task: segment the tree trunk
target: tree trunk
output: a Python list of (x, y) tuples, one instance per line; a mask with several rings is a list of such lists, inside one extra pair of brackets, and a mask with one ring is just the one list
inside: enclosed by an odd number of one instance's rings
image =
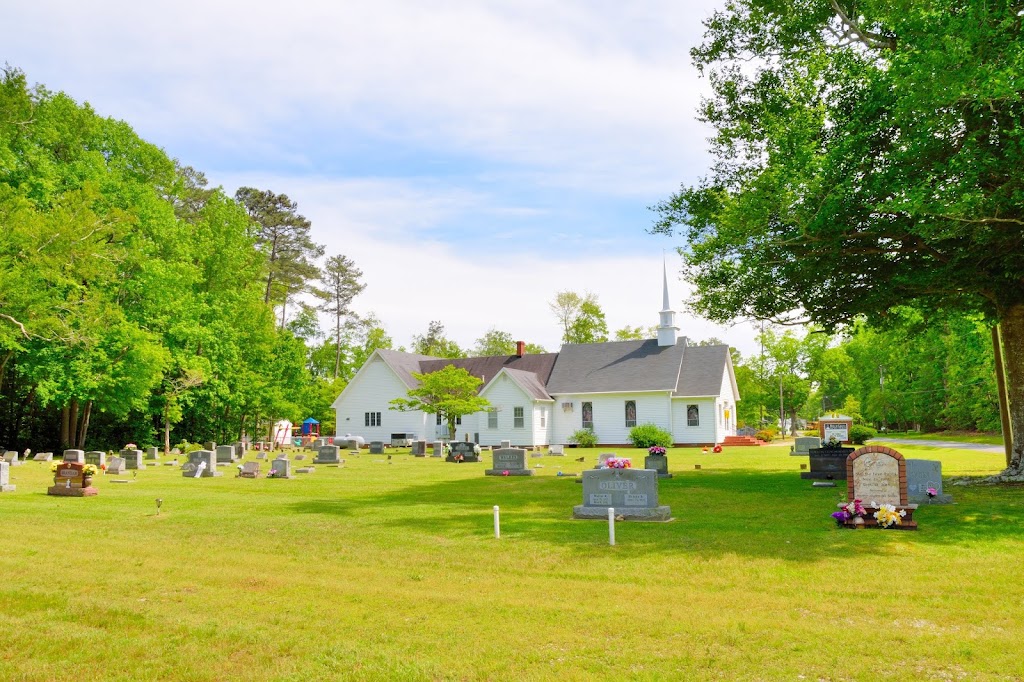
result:
[(1006, 465), (1009, 466), (1012, 460), (1012, 447), (1013, 443), (1007, 399), (1005, 377), (999, 331), (999, 326), (995, 325), (991, 329), (994, 360), (998, 394), (1002, 434), (1004, 442)]
[(243, 413), (241, 416), (240, 421), (239, 433), (238, 440), (242, 442), (245, 432), (245, 426), (247, 418), (247, 415)]
[(62, 407), (61, 418), (60, 439), (61, 449), (67, 449), (70, 443), (69, 428), (69, 416), (70, 412), (69, 407), (67, 404)]
[(170, 427), (169, 418), (170, 404), (169, 399), (165, 399), (165, 406), (163, 412), (163, 451), (165, 456), (170, 455)]
[(94, 401), (90, 400), (86, 403), (81, 420), (81, 424), (78, 430), (77, 448), (84, 450), (91, 414), (91, 409)]
[(336, 359), (334, 373), (334, 379), (337, 380), (340, 370), (341, 341), (340, 336), (340, 314), (336, 318), (336, 334), (335, 338), (336, 344)]
[(77, 439), (79, 408), (79, 403), (77, 399), (72, 399), (70, 406), (70, 411), (68, 419), (68, 444), (64, 447), (78, 448)]
[(1017, 480), (1024, 481), (1024, 440), (1020, 439), (1024, 431), (1024, 303), (1017, 303), (1001, 311), (1000, 320), (1000, 332), (1003, 348), (1002, 358), (1005, 364), (1006, 386), (1006, 396), (1008, 401), (1009, 427), (1012, 449), (1010, 463), (1000, 476), (1004, 480)]

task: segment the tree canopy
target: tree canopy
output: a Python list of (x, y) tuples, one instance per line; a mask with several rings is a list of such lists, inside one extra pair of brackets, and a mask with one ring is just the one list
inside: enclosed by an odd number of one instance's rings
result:
[(1001, 326), (1015, 445), (1010, 475), (1024, 475), (1024, 211), (1024, 133), (1024, 40), (1019, 2), (911, 3), (888, 1), (813, 0), (788, 4), (771, 0), (733, 0), (706, 21), (705, 41), (691, 52), (697, 67), (709, 78), (714, 94), (702, 105), (701, 118), (716, 130), (711, 144), (715, 161), (709, 175), (657, 205), (654, 231), (683, 235), (684, 275), (695, 285), (694, 310), (717, 322), (744, 316), (790, 322), (807, 319), (827, 328), (865, 316), (883, 316), (910, 302), (927, 316), (942, 312), (977, 313)]
[(421, 411), (433, 414), (438, 414), (448, 427), (450, 439), (455, 439), (457, 420), (464, 416), (488, 409), (490, 402), (476, 394), (482, 381), (464, 369), (449, 365), (440, 370), (424, 374), (413, 372), (412, 376), (420, 382), (418, 386), (407, 391), (408, 398), (398, 398), (390, 401), (391, 409), (401, 411)]

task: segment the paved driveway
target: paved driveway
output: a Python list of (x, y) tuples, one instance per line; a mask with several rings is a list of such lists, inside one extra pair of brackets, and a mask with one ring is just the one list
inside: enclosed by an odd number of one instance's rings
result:
[(879, 444), (888, 443), (904, 445), (917, 445), (947, 448), (971, 450), (984, 452), (1003, 453), (1005, 452), (1003, 445), (995, 445), (938, 440), (920, 439), (884, 438), (880, 437), (868, 441), (869, 444)]

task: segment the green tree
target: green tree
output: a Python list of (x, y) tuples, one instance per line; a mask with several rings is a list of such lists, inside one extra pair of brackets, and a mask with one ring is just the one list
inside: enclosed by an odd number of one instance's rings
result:
[(390, 401), (391, 409), (401, 411), (419, 411), (435, 414), (439, 414), (448, 427), (450, 439), (455, 440), (456, 421), (464, 416), (488, 409), (490, 405), (489, 401), (479, 396), (477, 392), (482, 381), (464, 369), (449, 365), (435, 372), (424, 374), (413, 372), (412, 376), (419, 382), (418, 386), (407, 391), (408, 398), (398, 398)]
[(789, 318), (798, 310), (826, 329), (864, 315), (880, 315), (911, 301), (926, 314), (938, 310), (978, 313), (1001, 327), (1014, 444), (1008, 475), (1024, 475), (1024, 267), (1024, 174), (1024, 125), (1024, 40), (1019, 3), (977, 2), (946, 8), (927, 3), (814, 0), (804, 3), (780, 3), (773, 0), (735, 0), (706, 21), (705, 42), (691, 52), (698, 68), (709, 75), (714, 94), (701, 108), (701, 118), (716, 129), (711, 148), (716, 160), (711, 175), (658, 205), (655, 231), (683, 233), (684, 274), (695, 286), (695, 311), (720, 322), (741, 315), (761, 319)]
[(477, 339), (473, 348), (473, 354), (476, 356), (492, 356), (511, 355), (515, 353), (516, 349), (516, 342), (510, 333), (498, 330), (492, 327), (482, 337)]
[(352, 260), (343, 255), (329, 257), (319, 277), (325, 287), (320, 294), (324, 301), (318, 309), (333, 316), (335, 326), (334, 331), (335, 357), (333, 378), (338, 379), (341, 369), (343, 340), (342, 327), (355, 319), (350, 307), (352, 300), (366, 288), (360, 280), (363, 272), (357, 268)]
[(426, 335), (413, 335), (412, 352), (424, 355), (441, 358), (458, 358), (465, 357), (465, 352), (453, 341), (446, 337), (444, 325), (439, 321), (430, 321)]

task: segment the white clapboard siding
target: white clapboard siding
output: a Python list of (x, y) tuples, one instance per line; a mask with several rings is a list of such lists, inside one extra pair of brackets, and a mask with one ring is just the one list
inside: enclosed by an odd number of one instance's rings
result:
[[(498, 421), (497, 428), (488, 428), (487, 412), (477, 413), (479, 422), (480, 445), (500, 445), (502, 440), (509, 440), (514, 445), (534, 445), (534, 400), (524, 392), (520, 386), (505, 374), (500, 374), (491, 381), (481, 394), (498, 410), (497, 415)], [(519, 428), (514, 427), (514, 407), (521, 407), (523, 411), (523, 427)]]
[[(675, 443), (715, 443), (717, 434), (717, 409), (716, 400), (712, 398), (679, 398), (673, 400), (673, 422), (674, 426), (673, 439)], [(688, 426), (687, 415), (687, 406), (695, 403), (699, 410), (699, 425), (695, 427)]]
[(549, 436), (551, 425), (551, 419), (552, 403), (548, 402), (536, 402), (533, 408), (533, 439), (531, 444), (537, 446), (550, 444)]
[[(336, 402), (336, 430), (339, 435), (349, 433), (355, 436), (362, 436), (366, 442), (378, 440), (390, 443), (391, 433), (402, 433), (413, 434), (416, 439), (434, 440), (433, 419), (428, 420), (422, 412), (400, 412), (389, 409), (389, 400), (407, 395), (407, 388), (381, 358), (375, 356), (369, 361), (348, 386)], [(368, 428), (365, 424), (366, 412), (381, 412), (381, 425)]]
[[(732, 384), (728, 370), (723, 372), (722, 386), (720, 390), (720, 396), (719, 400), (723, 409), (723, 422), (719, 432), (719, 437), (715, 442), (721, 442), (725, 436), (736, 435), (736, 404)], [(728, 411), (729, 416), (724, 418), (724, 411)]]
[[(554, 425), (550, 431), (553, 443), (566, 443), (571, 434), (582, 428), (582, 402), (593, 403), (594, 430), (600, 443), (615, 444), (625, 444), (629, 442), (628, 434), (630, 429), (625, 423), (625, 403), (629, 400), (635, 400), (637, 411), (637, 425), (651, 423), (667, 431), (671, 430), (670, 421), (670, 399), (667, 391), (646, 393), (583, 394), (556, 396), (552, 412)], [(568, 402), (573, 404), (571, 412), (564, 411), (563, 404)]]

